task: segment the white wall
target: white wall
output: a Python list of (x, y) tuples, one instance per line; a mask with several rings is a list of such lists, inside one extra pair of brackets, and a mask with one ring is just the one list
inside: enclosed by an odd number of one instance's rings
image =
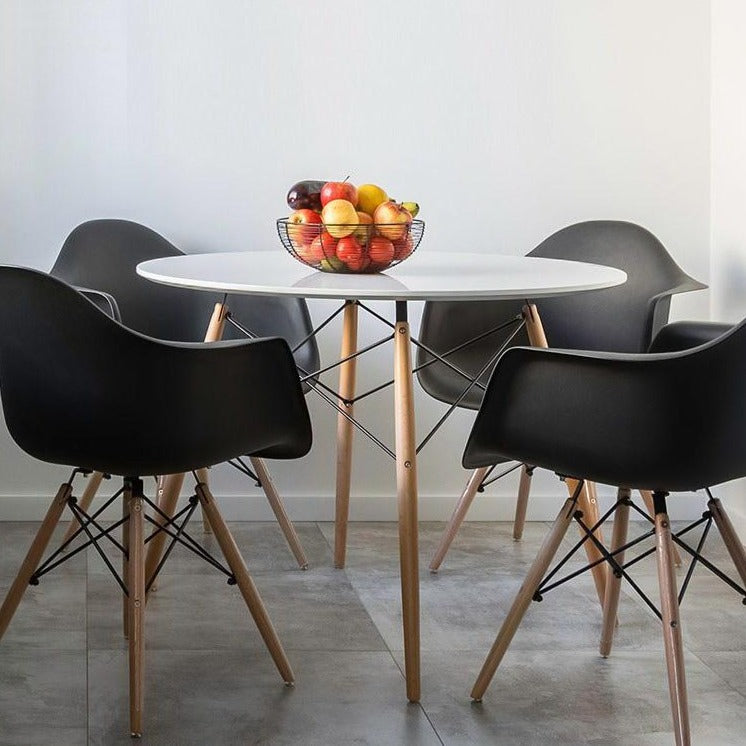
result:
[[(284, 194), (299, 178), (342, 178), (380, 183), (399, 199), (420, 201), (428, 228), (420, 252), (436, 248), (522, 254), (559, 227), (588, 218), (620, 218), (642, 223), (658, 235), (686, 271), (709, 281), (710, 4), (701, 0), (563, 0), (479, 2), (229, 2), (106, 0), (50, 2), (0, 1), (0, 261), (49, 268), (67, 232), (86, 219), (116, 215), (148, 224), (188, 252), (277, 246), (273, 219), (285, 213)], [(332, 515), (334, 416), (312, 401), (316, 439), (312, 454), (299, 464), (272, 467), (296, 517)], [(458, 463), (471, 417), (459, 413), (420, 458), (422, 517), (445, 517), (464, 479)], [(354, 501), (353, 516), (394, 517), (393, 478), (387, 458), (359, 439), (355, 463), (354, 495), (382, 498)], [(8, 496), (46, 493), (59, 472), (33, 462), (0, 435), (0, 517), (25, 504)], [(512, 478), (479, 502), (472, 516), (508, 516), (517, 482)], [(384, 399), (361, 408), (376, 429), (391, 436), (390, 402)], [(674, 315), (705, 317), (710, 309), (706, 293), (675, 300)], [(217, 493), (234, 496), (250, 491), (242, 480), (222, 468), (214, 471)], [(364, 367), (362, 385), (388, 375), (390, 355), (384, 352)], [(443, 408), (420, 396), (422, 430), (438, 418)], [(258, 498), (233, 514), (243, 518), (267, 514)], [(536, 494), (557, 493), (556, 483), (546, 475), (536, 480)], [(322, 346), (327, 360), (337, 352), (333, 332)], [(319, 319), (329, 305), (317, 304), (312, 310)]]
[[(712, 0), (712, 196), (711, 233), (712, 269), (712, 317), (717, 320), (736, 322), (746, 317), (746, 198), (746, 55), (743, 48), (746, 35), (746, 4), (738, 0)], [(742, 532), (746, 531), (746, 482), (740, 480), (729, 485), (729, 509), (739, 521)]]

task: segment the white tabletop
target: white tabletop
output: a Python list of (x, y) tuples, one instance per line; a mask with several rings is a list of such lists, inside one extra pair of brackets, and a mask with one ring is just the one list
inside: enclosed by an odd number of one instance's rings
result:
[(456, 252), (436, 252), (421, 250), (399, 265), (378, 274), (333, 274), (314, 270), (300, 263), (282, 249), (272, 251), (196, 254), (145, 261), (137, 266), (137, 274), (159, 283), (196, 289), (262, 295), (283, 295), (312, 298), (403, 300), (477, 300), (544, 297), (615, 286), (626, 282), (626, 273), (617, 269), (593, 264), (551, 259)]

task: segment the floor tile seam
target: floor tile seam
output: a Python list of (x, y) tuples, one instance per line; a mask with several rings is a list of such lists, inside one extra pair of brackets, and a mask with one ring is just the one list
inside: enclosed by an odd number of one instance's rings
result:
[[(441, 746), (445, 746), (445, 743), (442, 738), (421, 700), (416, 703), (425, 718), (432, 729)], [(403, 682), (406, 682), (406, 675), (404, 670), (391, 650), (388, 650), (389, 654), (395, 666), (399, 671)], [(401, 652), (403, 656), (403, 651), (401, 651)]]
[(731, 684), (709, 664), (700, 656), (700, 653), (719, 652), (731, 652), (729, 651), (695, 651), (690, 648), (685, 649), (693, 656), (733, 693), (739, 696), (742, 700), (746, 702), (746, 696)]

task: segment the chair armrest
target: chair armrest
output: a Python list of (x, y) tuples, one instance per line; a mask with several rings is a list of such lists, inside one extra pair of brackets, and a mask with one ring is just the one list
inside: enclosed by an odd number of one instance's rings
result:
[(649, 349), (649, 353), (658, 353), (685, 350), (713, 341), (733, 328), (732, 324), (716, 322), (681, 321), (668, 324), (661, 329), (653, 340)]
[[(520, 348), (509, 349), (501, 358), (490, 381), (463, 456), (465, 468), (485, 466), (509, 459), (544, 467), (566, 476), (583, 477), (607, 484), (654, 489), (681, 490), (715, 484), (707, 479), (728, 470), (721, 464), (733, 455), (729, 469), (740, 470), (740, 424), (729, 421), (733, 401), (741, 401), (740, 389), (746, 373), (746, 364), (739, 360), (724, 362), (728, 345), (712, 343), (695, 351), (650, 355), (596, 353)], [(715, 420), (719, 429), (715, 435), (708, 432), (707, 422)]]
[(102, 291), (76, 285), (75, 289), (94, 304), (100, 310), (117, 321), (121, 322), (121, 314), (117, 303), (113, 295)]

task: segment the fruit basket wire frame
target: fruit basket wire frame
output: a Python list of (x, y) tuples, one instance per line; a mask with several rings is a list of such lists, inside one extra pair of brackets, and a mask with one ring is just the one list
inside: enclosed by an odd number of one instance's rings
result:
[[(337, 256), (336, 250), (339, 239), (325, 241), (320, 237), (331, 228), (351, 228), (349, 224), (328, 225), (316, 224), (292, 224), (287, 217), (276, 220), (278, 235), (283, 246), (294, 258), (305, 265), (321, 271), (336, 273), (370, 274), (381, 272), (400, 263), (412, 255), (419, 245), (424, 234), (425, 222), (414, 218), (409, 225), (397, 224), (369, 224), (357, 225), (350, 235), (365, 236), (366, 241), (361, 241), (362, 257), (359, 268), (355, 268), (357, 263), (351, 267)], [(399, 239), (393, 241), (395, 252), (391, 260), (387, 262), (373, 261), (369, 253), (370, 241), (378, 236), (385, 238), (398, 232), (405, 227), (405, 234)], [(315, 239), (319, 239), (316, 253), (311, 253), (310, 248)], [(411, 249), (407, 246), (411, 238)]]

